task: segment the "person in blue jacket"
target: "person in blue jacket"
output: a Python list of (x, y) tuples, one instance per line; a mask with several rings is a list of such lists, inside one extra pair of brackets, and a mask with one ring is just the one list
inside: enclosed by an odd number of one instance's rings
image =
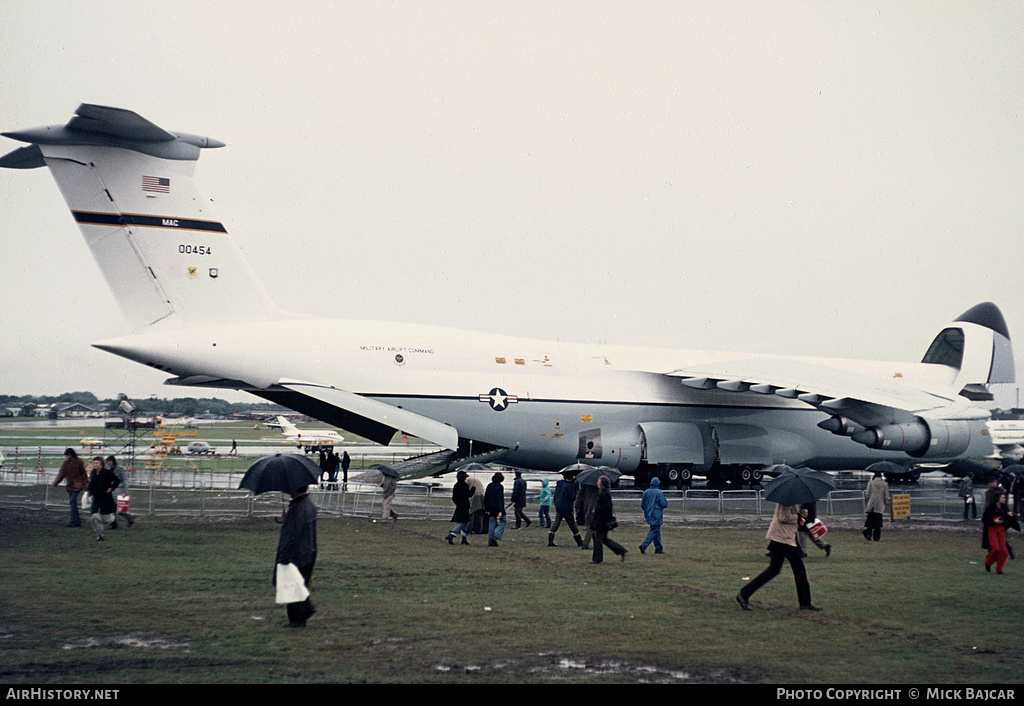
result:
[(643, 555), (647, 547), (653, 542), (656, 554), (664, 554), (661, 539), (661, 527), (663, 523), (663, 511), (668, 505), (666, 497), (660, 487), (660, 481), (658, 477), (652, 477), (648, 489), (644, 491), (641, 500), (641, 507), (644, 513), (645, 521), (649, 526), (649, 532), (639, 547)]
[(577, 546), (583, 547), (583, 542), (574, 516), (575, 510), (574, 508), (577, 492), (574, 482), (575, 475), (564, 474), (562, 479), (557, 482), (554, 493), (554, 504), (556, 512), (556, 518), (549, 534), (548, 546), (553, 547), (557, 546), (554, 541), (555, 534), (564, 519), (573, 534)]
[(537, 497), (539, 504), (538, 518), (540, 526), (550, 528), (551, 526), (550, 509), (552, 498), (552, 493), (549, 487), (549, 480), (546, 478), (541, 479), (542, 487)]

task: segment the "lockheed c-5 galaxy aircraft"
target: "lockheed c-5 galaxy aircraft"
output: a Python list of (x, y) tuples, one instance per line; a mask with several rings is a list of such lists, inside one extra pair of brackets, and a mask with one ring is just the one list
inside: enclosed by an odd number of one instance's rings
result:
[(765, 465), (781, 463), (824, 470), (862, 468), (877, 461), (892, 461), (909, 470), (914, 463), (940, 463), (993, 454), (987, 411), (971, 404), (987, 395), (987, 385), (1014, 381), (1013, 351), (1004, 318), (989, 302), (973, 307), (939, 332), (918, 364), (556, 343), (427, 326), (354, 320), (316, 319), (316, 337), (310, 336), (310, 317), (277, 308), (193, 183), (193, 171), (201, 149), (224, 146), (214, 139), (164, 130), (133, 112), (83, 103), (68, 124), (3, 134), (30, 144), (0, 158), (0, 166), (18, 168), (48, 166), (133, 332), (94, 346), (170, 374), (169, 384), (243, 390), (385, 445), (400, 431), (434, 442), (444, 450), (431, 464), (430, 472), (451, 469), (469, 459), (553, 472), (579, 460), (634, 475), (641, 484), (654, 473), (672, 483), (698, 473), (719, 480), (755, 481)]

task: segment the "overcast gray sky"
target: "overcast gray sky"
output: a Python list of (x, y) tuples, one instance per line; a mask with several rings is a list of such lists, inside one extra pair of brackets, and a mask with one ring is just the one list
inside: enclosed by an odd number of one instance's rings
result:
[[(1016, 339), (1024, 339), (1021, 250), (1024, 208), (1024, 5), (1018, 2), (486, 2), (150, 2), (7, 0), (0, 4), (0, 131), (65, 123), (81, 101), (132, 109), (168, 130), (210, 135), (228, 147), (204, 152), (195, 179), (281, 306), (331, 316), (425, 322), (562, 340), (918, 361), (938, 328), (981, 300), (999, 304)], [(0, 297), (0, 394), (53, 394), (74, 390), (139, 397), (202, 394), (163, 386), (163, 374), (91, 348), (89, 343), (129, 332), (48, 172), (0, 170)], [(998, 390), (1003, 407), (1016, 403), (1017, 385)], [(20, 145), (3, 138), (3, 153)]]

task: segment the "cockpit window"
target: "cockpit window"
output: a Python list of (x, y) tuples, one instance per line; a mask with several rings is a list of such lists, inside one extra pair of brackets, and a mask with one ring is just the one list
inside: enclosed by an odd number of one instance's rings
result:
[(947, 328), (937, 335), (921, 362), (928, 364), (940, 364), (959, 369), (962, 365), (964, 349), (964, 332), (958, 328)]

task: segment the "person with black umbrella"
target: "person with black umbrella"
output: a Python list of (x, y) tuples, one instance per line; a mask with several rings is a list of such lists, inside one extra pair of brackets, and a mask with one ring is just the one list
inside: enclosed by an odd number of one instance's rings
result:
[(769, 567), (743, 587), (735, 598), (743, 610), (751, 610), (748, 599), (760, 588), (780, 573), (784, 561), (788, 561), (793, 572), (800, 610), (821, 610), (811, 602), (811, 593), (797, 537), (799, 527), (806, 522), (806, 512), (800, 509), (801, 504), (815, 502), (829, 493), (835, 486), (831, 477), (826, 473), (803, 468), (797, 469), (782, 465), (768, 467), (765, 471), (779, 474), (766, 486), (764, 498), (777, 504), (766, 537), (769, 541), (768, 554), (770, 560)]
[(381, 465), (375, 465), (375, 467), (381, 470), (382, 476), (379, 486), (383, 488), (382, 503), (382, 520), (385, 521), (392, 519), (397, 522), (399, 517), (392, 507), (397, 490), (398, 476), (397, 472), (389, 467)]
[[(317, 534), (316, 530), (317, 508), (308, 494), (308, 486), (302, 486), (291, 493), (291, 499), (281, 528), (275, 563), (275, 586), (276, 580), (277, 565), (293, 564), (302, 576), (307, 588), (311, 579), (317, 555)], [(287, 627), (295, 628), (305, 627), (307, 621), (315, 612), (315, 608), (307, 595), (304, 601), (285, 604), (289, 621)]]
[(280, 492), (289, 494), (291, 499), (281, 527), (272, 582), (276, 587), (279, 568), (292, 564), (301, 576), (307, 592), (303, 600), (286, 603), (289, 622), (286, 627), (305, 627), (307, 621), (316, 611), (308, 596), (308, 589), (317, 556), (317, 537), (316, 528), (317, 508), (307, 493), (308, 486), (318, 482), (319, 467), (304, 455), (279, 453), (259, 458), (250, 466), (239, 485), (239, 489), (246, 489), (257, 495), (267, 492)]
[(756, 591), (780, 573), (784, 561), (788, 561), (793, 572), (798, 596), (800, 610), (821, 610), (811, 600), (810, 588), (797, 540), (798, 526), (804, 522), (804, 518), (798, 505), (787, 505), (777, 504), (766, 537), (769, 541), (768, 551), (770, 559), (769, 567), (743, 587), (737, 595), (736, 600), (744, 610), (752, 610), (749, 605), (749, 599)]

